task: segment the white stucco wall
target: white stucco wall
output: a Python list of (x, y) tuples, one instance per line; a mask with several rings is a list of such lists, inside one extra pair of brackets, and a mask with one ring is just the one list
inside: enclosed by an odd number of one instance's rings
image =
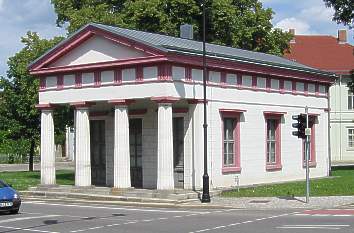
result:
[(112, 61), (122, 59), (126, 59), (146, 56), (147, 54), (138, 50), (127, 47), (128, 46), (118, 44), (106, 39), (99, 36), (94, 36), (81, 45), (74, 49), (68, 54), (64, 56), (57, 61), (50, 65), (50, 67), (66, 66), (71, 65), (76, 65), (103, 62)]

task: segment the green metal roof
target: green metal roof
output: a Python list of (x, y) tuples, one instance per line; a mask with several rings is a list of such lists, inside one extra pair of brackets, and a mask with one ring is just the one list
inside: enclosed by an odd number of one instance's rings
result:
[[(165, 52), (169, 52), (193, 55), (202, 55), (202, 42), (188, 39), (186, 39), (158, 34), (122, 28), (100, 24), (94, 23), (90, 23), (80, 29), (72, 35), (55, 47), (47, 52), (48, 53), (53, 50), (90, 25), (95, 27), (132, 40), (137, 41), (146, 45)], [(258, 52), (251, 51), (213, 44), (207, 42), (206, 47), (207, 56), (221, 59), (230, 60), (261, 65), (300, 71), (327, 76), (335, 77), (335, 74), (316, 69), (284, 58), (279, 56)], [(32, 64), (41, 59), (44, 55), (32, 63)]]

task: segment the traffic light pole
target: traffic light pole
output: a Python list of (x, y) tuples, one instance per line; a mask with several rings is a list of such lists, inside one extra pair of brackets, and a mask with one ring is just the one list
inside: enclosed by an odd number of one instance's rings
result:
[[(310, 185), (309, 168), (310, 152), (309, 154), (310, 145), (309, 147), (310, 141), (310, 136), (306, 134), (305, 145), (305, 152), (306, 170), (306, 203), (309, 203), (310, 189)], [(306, 117), (306, 129), (310, 128), (309, 127), (308, 106), (307, 108), (307, 105), (305, 109)]]

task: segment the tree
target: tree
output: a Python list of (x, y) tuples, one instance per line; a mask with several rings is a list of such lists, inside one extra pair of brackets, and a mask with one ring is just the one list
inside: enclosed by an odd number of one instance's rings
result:
[(347, 25), (351, 28), (352, 28), (354, 27), (354, 1), (352, 0), (324, 0), (325, 3), (327, 7), (332, 7), (335, 11), (333, 18), (333, 21), (335, 21), (338, 23), (344, 23), (342, 24)]
[[(94, 22), (112, 25), (174, 36), (179, 36), (179, 26), (185, 23), (192, 24), (195, 32), (195, 39), (202, 40), (202, 0), (88, 0), (52, 0), (57, 16), (57, 24), (61, 27), (66, 26), (69, 33), (72, 33), (82, 26), (90, 22)], [(289, 42), (292, 38), (292, 35), (279, 29), (274, 29), (271, 20), (274, 13), (270, 8), (264, 9), (260, 0), (206, 0), (207, 22), (207, 41), (213, 43), (273, 54), (280, 55), (289, 48)]]
[(38, 89), (39, 83), (38, 79), (30, 75), (27, 66), (34, 60), (64, 38), (56, 37), (50, 40), (42, 39), (35, 33), (28, 32), (26, 36), (21, 39), (25, 47), (8, 60), (8, 66), (7, 77), (0, 77), (0, 90), (3, 89), (0, 110), (0, 143), (7, 146), (8, 149), (12, 149), (22, 155), (29, 155), (29, 170), (33, 170), (33, 160), (40, 133), (40, 122), (39, 113), (35, 106), (38, 102)]

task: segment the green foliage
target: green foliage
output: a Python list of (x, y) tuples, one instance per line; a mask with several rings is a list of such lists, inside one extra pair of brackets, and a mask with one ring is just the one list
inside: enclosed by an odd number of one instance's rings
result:
[(2, 89), (2, 102), (0, 106), (0, 145), (3, 149), (4, 153), (9, 154), (13, 154), (13, 156), (33, 156), (34, 150), (30, 147), (34, 148), (38, 143), (40, 132), (40, 122), (39, 113), (35, 106), (38, 102), (38, 89), (39, 83), (38, 79), (30, 75), (27, 68), (30, 63), (40, 56), (46, 51), (63, 39), (59, 37), (50, 40), (42, 39), (35, 33), (28, 32), (26, 36), (21, 39), (25, 47), (8, 60), (9, 69), (7, 72), (7, 77), (0, 77), (0, 89)]
[(342, 24), (347, 25), (351, 28), (352, 28), (354, 27), (354, 1), (352, 0), (324, 0), (325, 3), (327, 7), (332, 7), (335, 11), (335, 13), (333, 17), (333, 21), (335, 21), (338, 23), (344, 23)]
[[(332, 173), (332, 177), (313, 180), (311, 180), (311, 196), (337, 196), (354, 195), (354, 169), (348, 168), (343, 169), (334, 169)], [(222, 194), (222, 196), (227, 197), (269, 197), (276, 196), (281, 197), (304, 196), (306, 192), (306, 184), (304, 180), (299, 182), (291, 182), (280, 184), (274, 184), (257, 186), (249, 188), (241, 188), (239, 193), (237, 190), (227, 191)]]
[[(66, 26), (70, 34), (89, 22), (95, 22), (146, 31), (165, 34), (175, 36), (179, 36), (179, 26), (185, 23), (192, 24), (195, 32), (195, 39), (202, 40), (202, 11), (201, 0), (126, 0), (118, 1), (108, 0), (52, 0), (57, 15), (57, 22), (58, 26)], [(264, 9), (260, 0), (206, 0), (207, 24), (207, 41), (213, 43), (279, 55), (282, 55), (288, 48), (292, 35), (273, 28), (271, 21), (273, 14), (272, 9)]]

